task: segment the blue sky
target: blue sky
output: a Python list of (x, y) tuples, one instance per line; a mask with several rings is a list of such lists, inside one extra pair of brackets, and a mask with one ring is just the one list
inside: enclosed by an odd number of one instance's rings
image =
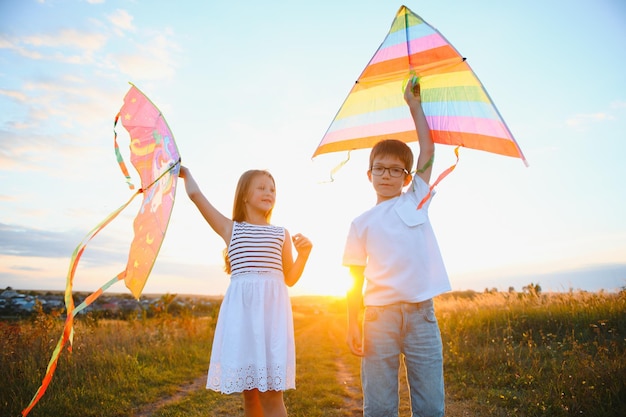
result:
[[(350, 278), (340, 264), (344, 241), (351, 219), (375, 203), (375, 195), (366, 177), (368, 151), (356, 151), (331, 184), (327, 182), (329, 170), (347, 155), (337, 153), (310, 158), (352, 85), (383, 40), (401, 2), (363, 0), (309, 1), (63, 1), (1, 0), (0, 11), (0, 288), (63, 289), (71, 254), (86, 233), (131, 196), (113, 152), (113, 120), (132, 81), (160, 107), (173, 132), (185, 165), (191, 168), (208, 198), (226, 214), (230, 213), (238, 175), (249, 168), (268, 168), (276, 178), (279, 197), (272, 221), (311, 238), (315, 246), (305, 273), (291, 294), (342, 293)], [(464, 55), (488, 91), (530, 163), (529, 168), (516, 159), (461, 148), (459, 167), (439, 185), (430, 213), (454, 289), (515, 288), (537, 281), (546, 290), (617, 288), (626, 285), (626, 197), (624, 157), (626, 153), (626, 3), (620, 0), (498, 2), (438, 0), (403, 3), (442, 33)], [(144, 292), (222, 294), (229, 280), (221, 271), (223, 242), (201, 218), (182, 190), (178, 194), (165, 242)], [(76, 274), (75, 289), (93, 291), (124, 268), (135, 214), (140, 199), (90, 242)], [(453, 148), (439, 145), (434, 171), (436, 175), (454, 162)], [(127, 149), (127, 132), (118, 126), (120, 147)], [(121, 282), (111, 290), (125, 292)]]

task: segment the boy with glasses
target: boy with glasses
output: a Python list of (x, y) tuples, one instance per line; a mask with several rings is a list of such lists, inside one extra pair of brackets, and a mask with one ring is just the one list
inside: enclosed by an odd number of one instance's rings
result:
[(434, 146), (422, 107), (419, 84), (410, 80), (404, 94), (417, 130), (420, 151), (417, 161), (415, 179), (410, 173), (413, 163), (413, 152), (404, 142), (391, 139), (381, 141), (372, 148), (367, 175), (377, 195), (376, 205), (352, 221), (347, 239), (342, 263), (349, 267), (354, 283), (348, 294), (348, 321), (347, 342), (352, 353), (361, 357), (361, 372), (365, 417), (398, 416), (398, 373), (401, 359), (406, 366), (413, 416), (432, 417), (444, 415), (444, 389), (442, 343), (432, 298), (451, 289), (448, 277), (428, 215), (429, 198), (418, 211), (419, 203), (430, 194), (429, 184), (434, 156)]

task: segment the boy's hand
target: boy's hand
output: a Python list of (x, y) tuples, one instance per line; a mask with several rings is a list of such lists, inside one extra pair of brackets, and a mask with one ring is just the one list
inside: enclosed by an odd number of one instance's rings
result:
[(410, 106), (414, 103), (421, 104), (421, 88), (419, 82), (416, 78), (411, 78), (407, 83), (404, 94), (404, 98), (407, 104)]
[(364, 356), (363, 341), (363, 336), (362, 329), (360, 325), (350, 325), (348, 329), (347, 335), (346, 342), (351, 352), (355, 355), (360, 357)]

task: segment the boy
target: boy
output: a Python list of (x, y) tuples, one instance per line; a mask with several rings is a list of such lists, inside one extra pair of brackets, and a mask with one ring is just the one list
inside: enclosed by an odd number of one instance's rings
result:
[[(353, 220), (347, 239), (342, 263), (349, 267), (354, 283), (348, 294), (348, 321), (347, 342), (352, 353), (361, 357), (361, 371), (365, 417), (398, 416), (398, 373), (401, 358), (405, 362), (410, 391), (412, 415), (423, 417), (444, 416), (443, 358), (440, 331), (435, 317), (432, 298), (451, 289), (448, 277), (428, 215), (429, 199), (419, 211), (416, 207), (428, 193), (434, 155), (434, 146), (422, 107), (419, 85), (409, 81), (404, 94), (417, 130), (420, 150), (416, 168), (416, 175), (412, 182), (413, 153), (405, 143), (397, 140), (383, 140), (374, 146), (370, 155), (370, 167), (367, 174), (377, 196), (377, 205)], [(359, 314), (364, 304), (365, 309), (360, 323)], [(362, 289), (365, 282), (366, 286), (364, 295)]]

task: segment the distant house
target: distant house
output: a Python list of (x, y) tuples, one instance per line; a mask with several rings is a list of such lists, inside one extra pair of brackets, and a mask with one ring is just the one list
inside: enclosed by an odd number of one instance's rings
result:
[(0, 299), (9, 300), (11, 300), (20, 298), (24, 298), (27, 296), (24, 294), (18, 293), (18, 292), (14, 290), (10, 287), (7, 287), (5, 290), (0, 293)]
[(0, 295), (0, 300), (2, 300), (0, 305), (5, 308), (9, 308), (13, 310), (25, 312), (32, 311), (36, 301), (35, 297), (28, 295), (19, 293), (11, 288), (12, 287), (7, 287)]
[[(131, 318), (133, 313), (138, 316), (162, 312), (177, 314), (186, 309), (200, 315), (213, 312), (213, 305), (217, 302), (212, 298), (208, 299), (203, 296), (179, 297), (170, 294), (145, 296), (138, 300), (125, 295), (114, 294), (106, 294), (79, 312), (85, 314), (92, 312), (103, 312), (106, 317), (123, 315)], [(58, 292), (32, 291), (22, 293), (8, 287), (4, 290), (0, 290), (0, 316), (5, 317), (26, 316), (34, 310), (35, 305), (39, 302), (45, 313), (64, 310), (65, 306), (64, 296)], [(84, 299), (82, 294), (75, 294), (73, 298), (76, 305), (80, 304)]]

